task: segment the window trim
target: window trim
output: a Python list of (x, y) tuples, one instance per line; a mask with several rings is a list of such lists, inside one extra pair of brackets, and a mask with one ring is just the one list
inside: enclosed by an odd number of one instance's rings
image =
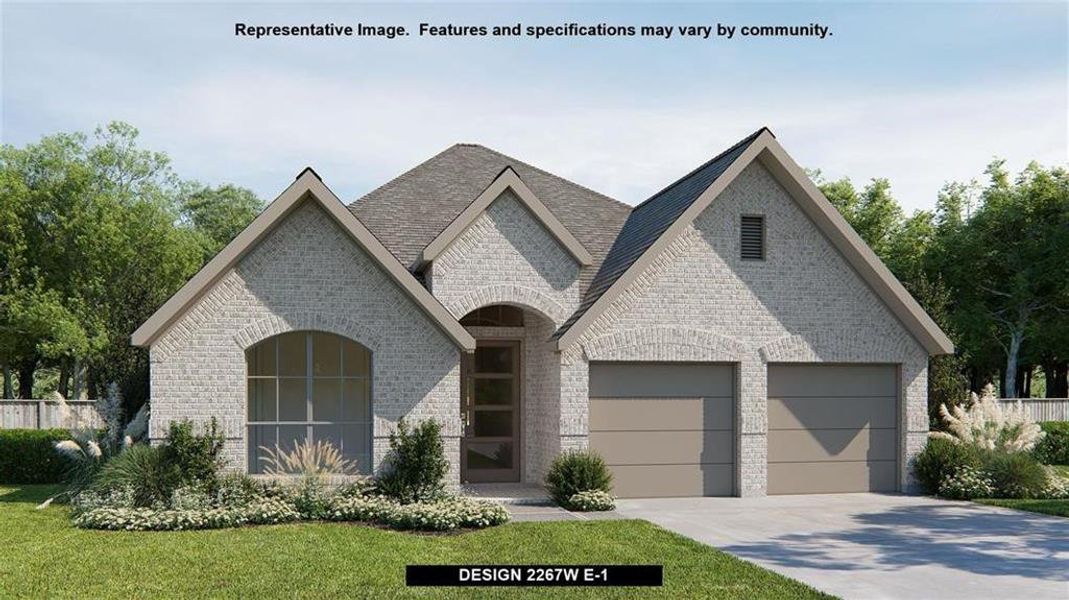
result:
[[(249, 474), (258, 474), (258, 465), (254, 465), (251, 444), (251, 431), (254, 426), (275, 426), (275, 446), (281, 446), (278, 436), (280, 427), (305, 426), (305, 439), (314, 439), (313, 428), (327, 426), (366, 426), (366, 446), (356, 454), (358, 471), (362, 474), (373, 473), (374, 453), (374, 408), (373, 387), (374, 353), (358, 341), (330, 331), (303, 329), (281, 333), (261, 340), (245, 349), (245, 421), (244, 434), (246, 445), (245, 469)], [(313, 388), (315, 380), (334, 380), (339, 382), (339, 412), (344, 394), (346, 381), (365, 381), (367, 411), (365, 419), (349, 420), (323, 420), (314, 418)], [(279, 420), (280, 382), (284, 379), (304, 379), (305, 421)], [(313, 336), (318, 333), (333, 336), (342, 341), (339, 347), (339, 375), (315, 375), (313, 359)], [(278, 340), (284, 336), (298, 333), (304, 336), (305, 352), (305, 372), (304, 376), (280, 375), (280, 350)], [(251, 419), (249, 385), (252, 380), (274, 380), (274, 420), (255, 420)], [(274, 340), (274, 375), (249, 375), (249, 352), (261, 344)], [(368, 354), (366, 375), (345, 376), (345, 341), (361, 347)]]
[[(766, 260), (768, 255), (767, 238), (767, 220), (766, 215), (755, 213), (745, 213), (740, 214), (739, 225), (739, 236), (740, 248), (739, 257), (741, 261), (750, 262), (762, 262)], [(743, 244), (744, 226), (745, 219), (760, 219), (760, 230), (761, 236), (760, 243), (761, 257), (751, 257), (745, 256)]]

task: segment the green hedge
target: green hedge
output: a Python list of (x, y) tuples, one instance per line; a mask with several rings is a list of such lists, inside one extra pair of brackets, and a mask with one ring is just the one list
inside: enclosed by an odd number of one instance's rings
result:
[(41, 484), (62, 482), (68, 467), (67, 460), (58, 454), (53, 446), (54, 442), (69, 439), (70, 433), (64, 429), (33, 430), (29, 429), (0, 429), (0, 484)]
[(1040, 427), (1046, 434), (1033, 450), (1034, 456), (1041, 462), (1045, 464), (1069, 465), (1069, 421), (1048, 421), (1040, 423)]

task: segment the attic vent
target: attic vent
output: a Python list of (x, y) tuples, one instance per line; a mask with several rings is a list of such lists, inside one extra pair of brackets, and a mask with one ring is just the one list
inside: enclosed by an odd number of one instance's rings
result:
[(764, 216), (741, 216), (741, 258), (745, 260), (764, 260), (765, 256), (765, 231)]

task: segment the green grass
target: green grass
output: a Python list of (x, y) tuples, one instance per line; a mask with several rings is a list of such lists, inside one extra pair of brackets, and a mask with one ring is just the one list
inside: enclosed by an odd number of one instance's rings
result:
[[(246, 598), (421, 597), (590, 597), (811, 598), (826, 597), (809, 587), (642, 521), (601, 521), (510, 524), (496, 528), (453, 535), (417, 535), (346, 524), (312, 523), (194, 532), (100, 532), (71, 528), (65, 507), (33, 510), (54, 488), (43, 486), (0, 487), (0, 589), (3, 597), (242, 597)], [(405, 564), (664, 564), (666, 585), (661, 589), (613, 588), (405, 588)]]
[(1009, 508), (1025, 511), (1049, 515), (1064, 517), (1069, 517), (1069, 500), (1062, 499), (1056, 500), (1014, 499), (979, 499), (975, 501), (984, 504)]

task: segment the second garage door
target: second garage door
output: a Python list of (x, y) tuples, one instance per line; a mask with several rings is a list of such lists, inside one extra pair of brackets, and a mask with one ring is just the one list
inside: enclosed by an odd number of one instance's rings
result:
[(734, 402), (733, 366), (717, 364), (642, 363), (591, 363), (590, 368), (590, 446), (604, 457), (614, 474), (614, 494), (623, 497), (724, 496), (733, 494), (734, 454), (733, 410)]
[(768, 494), (776, 494), (895, 491), (897, 476), (897, 368), (893, 365), (830, 365), (793, 364), (789, 365), (770, 365), (768, 369)]

